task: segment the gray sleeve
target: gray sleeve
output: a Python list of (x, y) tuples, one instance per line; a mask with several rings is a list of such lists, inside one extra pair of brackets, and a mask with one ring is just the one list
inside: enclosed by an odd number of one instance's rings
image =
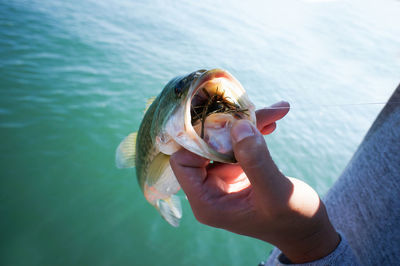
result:
[[(398, 265), (400, 257), (400, 202), (399, 198), (400, 192), (400, 84), (373, 124), (351, 160), (340, 177), (324, 198), (325, 204), (332, 224), (340, 233), (342, 240), (339, 246), (329, 255), (319, 260), (301, 265), (356, 265), (357, 260), (363, 265)], [(267, 265), (285, 265), (284, 257), (279, 250), (275, 249), (267, 260)]]
[(334, 265), (360, 265), (357, 260), (354, 254), (345, 237), (341, 236), (341, 241), (334, 251), (325, 257), (318, 260), (307, 263), (299, 264), (291, 264), (289, 260), (282, 254), (280, 250), (276, 248), (274, 249), (265, 265), (272, 266), (272, 265), (277, 266), (289, 265), (294, 266), (298, 265), (299, 266), (311, 266)]
[(344, 235), (361, 264), (366, 265), (399, 265), (400, 253), (400, 202), (399, 198), (400, 192), (400, 85), (379, 115), (370, 129), (351, 160), (340, 177), (324, 198), (329, 217), (334, 227)]

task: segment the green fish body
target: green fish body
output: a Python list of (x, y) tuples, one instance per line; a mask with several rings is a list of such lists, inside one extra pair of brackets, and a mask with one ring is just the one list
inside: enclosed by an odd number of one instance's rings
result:
[(138, 133), (132, 133), (125, 138), (118, 147), (116, 153), (116, 161), (117, 167), (122, 168), (136, 167), (136, 172), (139, 184), (147, 201), (158, 210), (163, 218), (173, 226), (177, 227), (182, 216), (180, 200), (175, 194), (179, 191), (180, 187), (169, 164), (169, 156), (183, 147), (201, 156), (211, 160), (226, 163), (236, 163), (232, 149), (230, 138), (230, 128), (235, 119), (247, 119), (255, 123), (255, 108), (248, 98), (241, 84), (230, 74), (226, 71), (218, 69), (208, 70), (199, 70), (184, 76), (179, 76), (171, 80), (154, 100), (147, 110), (141, 123)]

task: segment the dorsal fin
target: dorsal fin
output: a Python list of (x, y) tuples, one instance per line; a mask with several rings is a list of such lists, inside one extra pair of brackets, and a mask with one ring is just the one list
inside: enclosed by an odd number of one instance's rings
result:
[(129, 134), (119, 145), (116, 151), (116, 166), (119, 168), (130, 168), (135, 167), (136, 143), (137, 132), (136, 132)]
[(146, 103), (145, 110), (144, 108), (144, 113), (147, 112), (147, 111), (156, 98), (156, 96), (152, 96), (154, 97), (149, 98)]

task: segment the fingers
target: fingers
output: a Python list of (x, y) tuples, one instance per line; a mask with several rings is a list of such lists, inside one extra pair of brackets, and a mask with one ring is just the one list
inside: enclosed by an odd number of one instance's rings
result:
[(209, 163), (209, 160), (199, 156), (185, 149), (181, 149), (175, 153), (170, 157), (170, 164), (173, 171), (179, 183), (190, 201), (203, 193), (203, 183), (207, 176), (206, 167)]
[(267, 135), (272, 133), (276, 128), (276, 126), (277, 126), (275, 122), (272, 123), (263, 127), (260, 131), (263, 135)]
[(235, 164), (215, 163), (214, 164), (210, 164), (208, 168), (208, 174), (212, 176), (216, 176), (220, 179), (221, 179), (225, 182), (230, 183), (243, 173), (243, 171), (239, 164)]
[(286, 188), (281, 186), (286, 184), (284, 176), (282, 175), (273, 161), (270, 155), (263, 137), (257, 129), (247, 120), (240, 120), (235, 122), (231, 130), (232, 141), (234, 149), (234, 153), (237, 160), (243, 169), (250, 181), (253, 187), (258, 190), (273, 196), (277, 193)]
[(189, 151), (183, 148), (182, 148), (171, 156), (171, 160), (178, 163), (179, 165), (183, 167), (196, 168), (202, 168), (206, 167), (209, 163), (209, 160), (196, 154)]
[(288, 102), (281, 101), (272, 105), (269, 107), (261, 109), (256, 111), (257, 125), (257, 127), (261, 133), (265, 135), (271, 133), (275, 130), (276, 126), (275, 121), (279, 120), (285, 116), (289, 111), (290, 110), (290, 106)]

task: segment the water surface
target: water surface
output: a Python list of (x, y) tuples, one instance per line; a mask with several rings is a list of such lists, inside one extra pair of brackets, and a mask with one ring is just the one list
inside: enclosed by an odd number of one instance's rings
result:
[(143, 198), (133, 170), (116, 170), (114, 163), (115, 148), (124, 136), (138, 129), (147, 99), (156, 95), (172, 77), (202, 68), (224, 67), (240, 80), (257, 106), (261, 108), (283, 99), (289, 101), (293, 108), (274, 134), (266, 138), (274, 159), (285, 174), (303, 179), (323, 195), (341, 173), (382, 106), (370, 105), (327, 107), (322, 106), (355, 103), (385, 102), (400, 81), (400, 1), (245, 1), (124, 1), (16, 1), (0, 2), (0, 132), (1, 140), (0, 219), (1, 233), (0, 264), (5, 265), (176, 265), (254, 265), (268, 256), (271, 246), (266, 243), (199, 224), (194, 218), (187, 201), (183, 201), (184, 217), (180, 228), (171, 228)]

